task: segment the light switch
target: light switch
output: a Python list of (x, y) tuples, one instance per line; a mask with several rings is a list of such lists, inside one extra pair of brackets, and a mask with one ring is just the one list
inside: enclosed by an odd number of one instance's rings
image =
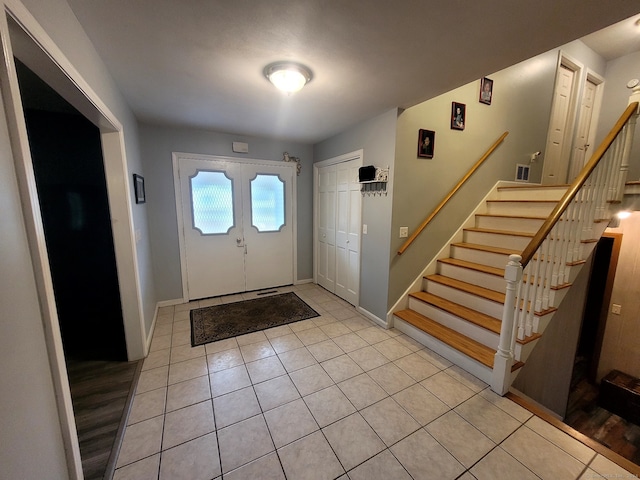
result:
[(408, 227), (400, 227), (399, 236), (401, 238), (407, 238), (408, 236)]
[(362, 232), (363, 234), (367, 234), (367, 224), (363, 224), (362, 228)]
[(619, 315), (621, 314), (621, 305), (617, 304), (612, 304), (611, 312), (614, 314)]

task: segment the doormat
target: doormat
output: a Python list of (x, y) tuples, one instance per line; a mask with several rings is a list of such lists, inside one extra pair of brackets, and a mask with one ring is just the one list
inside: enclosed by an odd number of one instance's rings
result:
[(317, 312), (310, 307), (293, 292), (276, 295), (191, 310), (191, 346), (196, 346), (281, 325), (287, 324), (319, 316)]

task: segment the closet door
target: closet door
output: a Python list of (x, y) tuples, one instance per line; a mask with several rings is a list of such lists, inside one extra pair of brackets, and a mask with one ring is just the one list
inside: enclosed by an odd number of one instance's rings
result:
[(361, 157), (318, 168), (317, 182), (316, 186), (317, 198), (316, 278), (319, 285), (354, 305), (358, 304), (360, 277), (361, 194), (358, 179), (358, 170), (362, 163)]
[(318, 194), (317, 207), (318, 208), (317, 215), (318, 224), (317, 233), (317, 283), (331, 292), (335, 292), (336, 256), (336, 198), (337, 194), (336, 189), (337, 185), (336, 178), (337, 167), (332, 165), (318, 169), (318, 181), (317, 190)]

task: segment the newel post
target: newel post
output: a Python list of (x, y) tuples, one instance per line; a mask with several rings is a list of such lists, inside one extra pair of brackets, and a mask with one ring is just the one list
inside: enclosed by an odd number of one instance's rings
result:
[(514, 361), (513, 352), (511, 349), (512, 339), (515, 326), (516, 311), (515, 307), (517, 288), (522, 278), (523, 270), (520, 255), (510, 255), (508, 265), (505, 267), (506, 293), (502, 319), (499, 346), (494, 358), (494, 363), (491, 389), (499, 395), (504, 395), (509, 389), (511, 381), (511, 369)]

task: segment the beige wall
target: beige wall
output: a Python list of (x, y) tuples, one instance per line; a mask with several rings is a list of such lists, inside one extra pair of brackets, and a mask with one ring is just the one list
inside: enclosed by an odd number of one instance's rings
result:
[(618, 304), (622, 306), (620, 315), (612, 314), (610, 304), (597, 376), (598, 381), (614, 368), (635, 377), (640, 377), (640, 246), (637, 240), (640, 236), (640, 212), (636, 211), (628, 218), (620, 221), (620, 228), (609, 228), (610, 232), (623, 234), (622, 242), (611, 299), (611, 304)]
[[(398, 117), (391, 238), (391, 260), (389, 306), (393, 305), (498, 180), (515, 180), (516, 164), (529, 164), (532, 152), (543, 151), (541, 159), (531, 165), (531, 182), (540, 181), (557, 64), (560, 50), (599, 75), (604, 75), (606, 63), (580, 40), (568, 44), (487, 76), (494, 81), (492, 105), (479, 104), (480, 79), (404, 111)], [(405, 253), (401, 257), (394, 254), (403, 242), (398, 236), (399, 226), (408, 226), (411, 234), (498, 137), (505, 131), (510, 132), (506, 140)], [(436, 132), (434, 158), (426, 159), (417, 157), (418, 129), (428, 129)], [(467, 105), (466, 124), (464, 131), (450, 129), (451, 106), (453, 101)]]

